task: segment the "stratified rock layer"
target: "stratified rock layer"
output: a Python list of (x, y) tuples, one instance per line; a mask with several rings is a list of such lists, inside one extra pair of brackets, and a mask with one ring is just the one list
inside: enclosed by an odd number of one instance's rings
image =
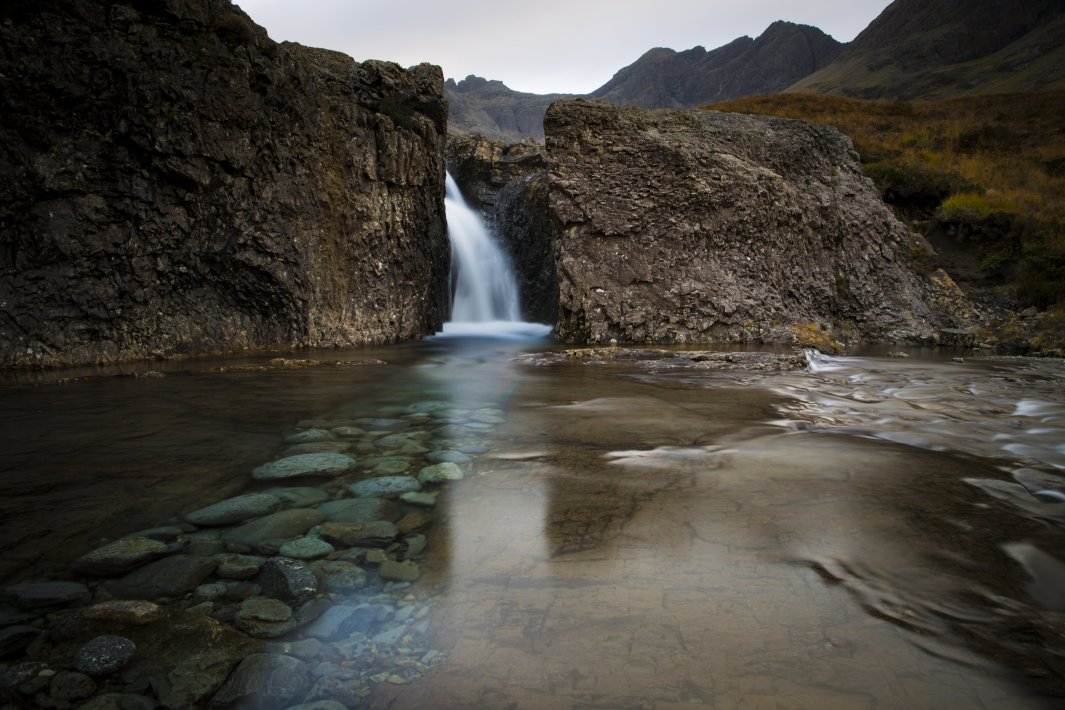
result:
[(43, 0), (12, 0), (0, 13), (0, 367), (104, 362), (202, 351), (353, 345), (412, 339), (435, 331), (447, 310), (448, 249), (443, 208), (443, 147), (446, 113), (440, 68), (424, 65), (407, 70), (387, 62), (358, 63), (339, 53), (274, 42), (227, 0), (171, 0), (157, 3)]
[(929, 338), (939, 321), (922, 299), (925, 283), (911, 268), (910, 252), (919, 238), (895, 219), (861, 171), (850, 141), (832, 128), (812, 126), (798, 121), (691, 110), (645, 110), (579, 100), (553, 104), (546, 118), (551, 217), (558, 281), (560, 338), (573, 342), (688, 342), (788, 340), (788, 325), (825, 324), (849, 341)]

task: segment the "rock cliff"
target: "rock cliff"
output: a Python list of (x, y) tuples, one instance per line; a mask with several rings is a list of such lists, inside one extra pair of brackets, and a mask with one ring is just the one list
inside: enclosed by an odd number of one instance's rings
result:
[(95, 0), (14, 0), (0, 10), (0, 366), (64, 365), (211, 351), (357, 345), (416, 338), (436, 330), (447, 311), (448, 248), (443, 207), (445, 109), (440, 68), (424, 65), (407, 70), (386, 62), (357, 63), (345, 55), (272, 40), (227, 0), (169, 0), (148, 3)]
[(786, 341), (794, 337), (796, 328), (828, 326), (835, 337), (849, 341), (929, 338), (942, 322), (923, 299), (929, 285), (911, 269), (911, 250), (925, 244), (894, 217), (860, 169), (850, 141), (832, 128), (812, 126), (799, 121), (703, 111), (622, 109), (605, 103), (574, 100), (553, 104), (545, 119), (549, 163), (549, 207), (558, 282), (559, 336), (566, 341), (601, 343), (615, 339), (626, 342)]

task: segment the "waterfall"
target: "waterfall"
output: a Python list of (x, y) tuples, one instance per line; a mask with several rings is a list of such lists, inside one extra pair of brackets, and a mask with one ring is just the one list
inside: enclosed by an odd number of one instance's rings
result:
[(445, 206), (452, 257), (451, 280), (454, 295), (450, 321), (457, 323), (484, 323), (498, 321), (515, 322), (521, 319), (517, 284), (510, 261), (485, 225), (480, 215), (465, 203), (453, 178), (448, 174), (446, 178)]

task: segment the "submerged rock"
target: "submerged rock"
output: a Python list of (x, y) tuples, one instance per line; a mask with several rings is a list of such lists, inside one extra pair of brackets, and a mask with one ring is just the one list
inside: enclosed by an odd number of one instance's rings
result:
[(89, 594), (88, 588), (83, 584), (75, 582), (50, 581), (48, 582), (30, 582), (13, 585), (5, 588), (0, 594), (0, 599), (10, 602), (23, 609), (30, 609), (70, 603), (87, 598)]
[(319, 475), (338, 475), (354, 468), (356, 461), (354, 457), (347, 454), (332, 452), (298, 454), (274, 461), (255, 468), (252, 472), (252, 477), (257, 480), (274, 480)]
[(409, 476), (384, 476), (361, 481), (350, 486), (352, 494), (358, 497), (397, 497), (403, 493), (421, 490), (421, 482), (416, 478)]
[(192, 512), (184, 516), (188, 522), (201, 526), (211, 526), (228, 525), (264, 515), (274, 511), (281, 506), (281, 499), (276, 496), (265, 493), (252, 493), (223, 500)]
[(326, 521), (333, 522), (363, 523), (378, 520), (396, 521), (402, 514), (400, 508), (392, 501), (384, 498), (368, 497), (362, 498), (342, 499), (321, 504), (316, 508), (326, 515)]
[(195, 589), (215, 570), (217, 563), (214, 559), (181, 555), (174, 555), (154, 562), (134, 571), (121, 579), (107, 582), (102, 586), (108, 593), (119, 599), (151, 599), (181, 597)]
[(246, 552), (253, 551), (272, 555), (284, 542), (303, 536), (310, 528), (324, 521), (325, 516), (321, 511), (310, 509), (292, 509), (274, 513), (252, 521), (234, 529), (227, 530), (223, 535), (223, 539), (229, 549), (235, 552)]
[(121, 574), (160, 557), (168, 552), (168, 546), (160, 541), (139, 537), (130, 537), (118, 540), (91, 551), (74, 562), (71, 567), (82, 573), (96, 575), (114, 575)]
[(308, 566), (301, 561), (282, 557), (275, 557), (267, 560), (259, 574), (258, 582), (262, 587), (264, 594), (281, 599), (308, 599), (314, 597), (318, 590), (318, 579)]
[(80, 672), (96, 677), (109, 675), (126, 666), (133, 658), (136, 651), (136, 646), (134, 642), (126, 637), (114, 635), (102, 635), (92, 639), (78, 650), (74, 658), (75, 668)]
[(290, 656), (274, 654), (253, 654), (245, 658), (210, 702), (207, 708), (216, 709), (233, 707), (282, 708), (291, 704), (305, 693), (308, 687), (309, 673), (307, 666), (304, 662)]
[(435, 464), (422, 468), (418, 475), (418, 479), (422, 484), (431, 483), (440, 483), (445, 481), (460, 480), (464, 478), (464, 472), (456, 463), (450, 462)]
[(322, 538), (336, 545), (343, 547), (370, 546), (382, 546), (394, 540), (399, 535), (397, 526), (387, 521), (374, 521), (367, 523), (326, 523), (321, 526), (320, 531)]

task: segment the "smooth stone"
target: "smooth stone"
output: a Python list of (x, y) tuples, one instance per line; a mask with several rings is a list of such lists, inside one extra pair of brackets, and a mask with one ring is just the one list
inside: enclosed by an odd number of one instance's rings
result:
[(380, 546), (390, 543), (398, 534), (398, 529), (392, 522), (382, 520), (365, 523), (326, 523), (321, 526), (320, 533), (322, 538), (335, 545), (343, 547), (372, 546)]
[(383, 449), (397, 449), (407, 444), (416, 443), (404, 434), (389, 434), (373, 440), (376, 447)]
[(137, 694), (129, 693), (103, 693), (92, 698), (85, 703), (78, 706), (78, 710), (156, 710), (158, 703), (152, 698)]
[(318, 538), (304, 537), (286, 543), (280, 546), (278, 553), (283, 557), (301, 560), (312, 560), (324, 557), (334, 552), (335, 548), (327, 542)]
[(325, 514), (313, 509), (291, 509), (270, 514), (225, 532), (223, 538), (230, 550), (236, 552), (247, 552), (251, 551), (269, 554), (276, 552), (278, 546), (286, 541), (303, 536), (309, 529), (325, 520)]
[(288, 708), (287, 710), (348, 710), (349, 705), (332, 700), (318, 700), (311, 702), (302, 704)]
[(223, 500), (187, 514), (185, 518), (188, 522), (201, 526), (212, 526), (229, 525), (268, 514), (280, 508), (282, 501), (276, 496), (264, 493), (251, 493)]
[(76, 653), (74, 659), (74, 665), (77, 670), (90, 676), (98, 677), (112, 674), (124, 667), (132, 660), (136, 650), (135, 642), (125, 637), (116, 635), (101, 635), (92, 639), (81, 647)]
[(427, 537), (421, 534), (410, 534), (403, 537), (402, 542), (406, 545), (405, 556), (408, 558), (414, 557), (422, 553), (425, 549), (427, 545)]
[(23, 609), (32, 609), (80, 601), (88, 597), (89, 591), (86, 585), (74, 582), (51, 581), (47, 582), (27, 582), (6, 587), (0, 595), (4, 599)]
[(399, 643), (405, 634), (406, 630), (405, 626), (402, 625), (391, 628), (379, 633), (372, 637), (373, 643), (378, 646), (393, 646)]
[(310, 508), (329, 500), (329, 494), (319, 488), (306, 486), (302, 487), (272, 488), (263, 492), (278, 497), (282, 502), (284, 508)]
[(342, 426), (331, 429), (331, 431), (335, 434), (342, 437), (353, 438), (361, 437), (367, 433), (365, 430), (357, 427), (347, 426)]
[(291, 656), (275, 654), (252, 654), (245, 658), (210, 701), (209, 708), (247, 707), (252, 708), (281, 708), (290, 705), (307, 691), (309, 680), (309, 670), (305, 662)]
[(490, 451), (490, 447), (483, 444), (469, 444), (458, 447), (458, 451), (468, 454), (481, 454)]
[(21, 650), (38, 638), (44, 632), (41, 628), (23, 625), (13, 625), (0, 630), (0, 658)]
[(325, 641), (348, 637), (353, 632), (368, 629), (373, 620), (374, 612), (365, 606), (342, 605), (329, 608), (303, 631), (306, 635)]
[(205, 602), (212, 602), (220, 600), (226, 596), (228, 589), (224, 583), (220, 582), (212, 582), (214, 583), (202, 584), (193, 591), (193, 602), (196, 604), (201, 604)]
[(344, 441), (335, 440), (331, 441), (327, 441), (299, 444), (288, 447), (281, 452), (281, 456), (285, 457), (302, 454), (331, 452), (340, 453), (348, 451), (352, 448), (352, 443)]
[(446, 463), (464, 464), (472, 461), (472, 457), (465, 453), (455, 450), (443, 450), (439, 451), (434, 451), (429, 453), (425, 456), (426, 460), (433, 464)]
[(166, 544), (160, 541), (139, 537), (128, 537), (113, 542), (91, 551), (74, 562), (71, 566), (76, 570), (85, 574), (106, 576), (122, 574), (167, 554), (168, 548)]
[(305, 660), (311, 660), (315, 658), (320, 654), (323, 645), (317, 638), (307, 638), (296, 641), (276, 642), (266, 645), (263, 650), (268, 653), (275, 653), (293, 656)]
[(401, 495), (400, 500), (411, 505), (426, 507), (430, 507), (435, 506), (437, 499), (437, 495), (433, 493), (421, 492), (409, 492)]
[(196, 529), (191, 525), (184, 524), (182, 525), (162, 526), (138, 531), (130, 535), (130, 537), (143, 537), (163, 541), (167, 541), (172, 540), (180, 535), (194, 531)]
[(332, 440), (336, 439), (336, 434), (326, 429), (312, 428), (289, 435), (285, 437), (284, 442), (290, 444), (295, 444), (312, 443)]
[(386, 476), (363, 480), (350, 486), (349, 490), (357, 497), (394, 497), (406, 492), (421, 490), (421, 483), (413, 477), (407, 476)]
[(406, 420), (387, 418), (378, 418), (366, 421), (368, 429), (377, 431), (386, 430), (393, 430), (404, 429), (410, 425)]
[(216, 572), (217, 576), (224, 579), (247, 580), (257, 576), (266, 559), (266, 557), (235, 554), (226, 554), (216, 558), (219, 562)]
[(387, 476), (399, 474), (407, 471), (410, 467), (410, 461), (396, 460), (387, 460), (379, 463), (372, 468), (372, 473), (379, 476)]
[(325, 514), (327, 522), (338, 522), (361, 523), (377, 520), (386, 520), (395, 521), (401, 516), (402, 510), (393, 502), (384, 498), (351, 498), (332, 501), (318, 505), (317, 509)]
[(395, 524), (400, 534), (406, 534), (418, 531), (427, 527), (432, 523), (433, 519), (429, 514), (421, 512), (413, 512), (405, 515)]
[(217, 563), (213, 558), (193, 557), (182, 555), (175, 555), (146, 565), (118, 580), (106, 582), (102, 587), (117, 599), (137, 600), (180, 597), (192, 591), (204, 581), (217, 567)]
[(252, 598), (246, 600), (241, 603), (235, 616), (234, 623), (238, 629), (256, 638), (275, 638), (291, 631), (298, 625), (293, 616), (292, 609), (282, 602), (275, 599)]
[(97, 688), (95, 681), (86, 674), (68, 671), (60, 671), (53, 676), (49, 685), (49, 695), (56, 700), (70, 702), (84, 699), (89, 697), (95, 693)]
[(332, 452), (301, 454), (280, 459), (255, 468), (252, 472), (252, 477), (257, 480), (273, 480), (315, 475), (338, 475), (352, 469), (356, 463), (356, 459), (352, 455)]
[(412, 561), (408, 560), (403, 561), (387, 560), (380, 564), (378, 571), (381, 577), (385, 579), (406, 582), (412, 582), (417, 580), (420, 576), (420, 569), (418, 565)]
[(360, 588), (366, 583), (366, 574), (364, 570), (353, 563), (341, 561), (328, 561), (320, 563), (316, 566), (315, 571), (318, 577), (320, 590), (327, 593), (344, 594)]
[(316, 576), (308, 566), (300, 561), (282, 557), (274, 557), (267, 560), (264, 564), (257, 579), (265, 595), (282, 599), (306, 599), (316, 596), (318, 589), (318, 581)]
[(465, 475), (461, 468), (456, 464), (452, 462), (445, 462), (425, 467), (418, 473), (418, 479), (422, 484), (431, 483), (440, 483), (446, 481), (459, 480), (463, 479)]

